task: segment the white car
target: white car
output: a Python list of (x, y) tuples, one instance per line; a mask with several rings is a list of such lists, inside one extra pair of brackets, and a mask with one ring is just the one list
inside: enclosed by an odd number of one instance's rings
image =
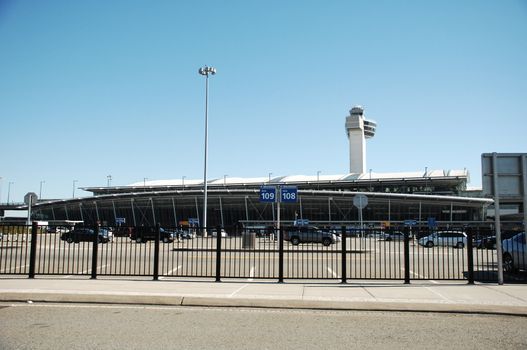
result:
[(427, 236), (423, 237), (418, 240), (418, 244), (422, 246), (430, 248), (436, 246), (449, 246), (459, 248), (464, 248), (467, 243), (467, 236), (465, 232), (459, 231), (438, 231)]
[(509, 272), (515, 272), (520, 269), (526, 269), (527, 261), (527, 257), (525, 252), (526, 244), (526, 240), (525, 233), (523, 232), (516, 235), (511, 238), (507, 239), (502, 242), (503, 258), (503, 267), (504, 271)]
[[(220, 233), (222, 238), (227, 237), (228, 237), (228, 235), (224, 229), (221, 229), (221, 233)], [(212, 232), (212, 237), (217, 237), (217, 232), (218, 231), (214, 230)]]

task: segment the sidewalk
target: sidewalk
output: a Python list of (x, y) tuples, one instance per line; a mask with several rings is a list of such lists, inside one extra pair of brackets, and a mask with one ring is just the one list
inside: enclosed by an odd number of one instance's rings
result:
[(408, 286), (399, 281), (351, 281), (346, 284), (334, 282), (289, 281), (281, 284), (268, 281), (252, 281), (248, 282), (241, 280), (217, 282), (187, 279), (154, 281), (150, 280), (108, 279), (93, 280), (55, 277), (30, 279), (20, 277), (0, 278), (0, 302), (50, 302), (95, 303), (219, 307), (296, 308), (340, 310), (439, 312), (505, 314), (527, 316), (527, 285), (507, 285), (499, 286), (494, 284), (438, 283), (434, 281), (414, 282)]

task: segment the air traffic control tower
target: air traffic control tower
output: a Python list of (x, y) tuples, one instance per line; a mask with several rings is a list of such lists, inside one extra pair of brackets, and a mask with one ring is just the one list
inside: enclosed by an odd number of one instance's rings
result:
[(349, 141), (350, 159), (350, 173), (366, 173), (366, 139), (374, 136), (375, 134), (377, 123), (371, 120), (366, 120), (364, 117), (364, 109), (360, 106), (355, 106), (350, 111), (350, 115), (346, 117), (345, 127)]

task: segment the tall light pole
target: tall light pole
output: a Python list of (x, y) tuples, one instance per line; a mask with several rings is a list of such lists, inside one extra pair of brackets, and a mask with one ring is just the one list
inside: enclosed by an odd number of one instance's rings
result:
[(206, 81), (205, 112), (205, 139), (204, 162), (204, 197), (203, 220), (204, 236), (208, 235), (207, 234), (207, 164), (208, 142), (208, 82), (209, 74), (212, 75), (216, 74), (216, 69), (212, 67), (204, 66), (199, 69), (199, 74), (206, 77)]
[(44, 180), (40, 181), (39, 197), (37, 198), (41, 199), (42, 197), (42, 186), (44, 182), (45, 184), (45, 180)]
[(77, 180), (73, 180), (73, 187), (72, 198), (75, 198), (75, 193), (76, 183), (79, 181)]
[(111, 175), (107, 175), (107, 187), (110, 187), (111, 183), (112, 177)]
[(7, 203), (9, 206), (10, 199), (11, 185), (15, 183), (13, 182), (9, 182), (8, 184), (8, 188)]
[(148, 178), (144, 177), (143, 180), (143, 187), (146, 187), (146, 180), (148, 180)]
[(185, 180), (186, 176), (182, 176), (182, 186), (184, 189), (185, 185)]

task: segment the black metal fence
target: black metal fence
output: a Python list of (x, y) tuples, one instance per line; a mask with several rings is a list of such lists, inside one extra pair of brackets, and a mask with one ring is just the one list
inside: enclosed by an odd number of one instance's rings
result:
[[(419, 229), (402, 226), (384, 230), (368, 229), (361, 230), (348, 228), (315, 230), (311, 228), (283, 227), (279, 230), (266, 229), (214, 228), (206, 231), (200, 228), (121, 227), (114, 229), (103, 227), (77, 228), (34, 226), (0, 226), (0, 275), (28, 275), (31, 279), (37, 275), (84, 275), (93, 278), (100, 276), (150, 276), (155, 280), (162, 278), (193, 277), (213, 278), (217, 281), (228, 278), (289, 280), (294, 279), (332, 279), (344, 282), (355, 279), (400, 280), (409, 283), (413, 280), (465, 280), (470, 283), (477, 281), (497, 282), (497, 256), (494, 233), (486, 227)], [(525, 235), (504, 234), (503, 249), (506, 282), (526, 282)]]

